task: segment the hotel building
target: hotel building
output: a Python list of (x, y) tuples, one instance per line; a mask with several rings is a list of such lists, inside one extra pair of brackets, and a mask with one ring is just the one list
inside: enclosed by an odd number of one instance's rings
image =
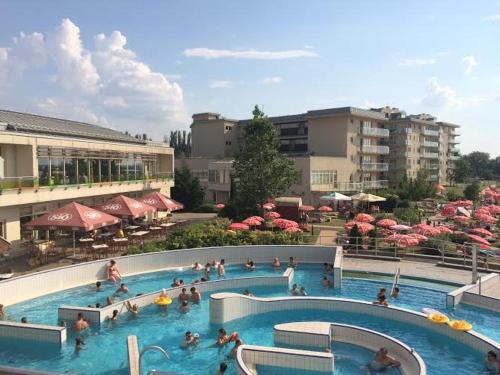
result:
[[(438, 122), (429, 118), (421, 119), (417, 116), (396, 115), (397, 110), (388, 107), (368, 110), (351, 107), (342, 107), (322, 110), (314, 110), (296, 115), (271, 117), (279, 139), (279, 151), (294, 161), (299, 177), (298, 182), (291, 187), (289, 194), (303, 197), (303, 201), (312, 204), (318, 203), (320, 195), (333, 191), (350, 193), (370, 189), (385, 188), (398, 181), (404, 173), (413, 178), (419, 169), (428, 168), (433, 171), (432, 177), (437, 182), (446, 183), (456, 150), (456, 125)], [(193, 115), (192, 131), (192, 150), (191, 157), (176, 160), (176, 167), (187, 166), (201, 181), (205, 188), (206, 201), (227, 203), (229, 196), (232, 160), (242, 141), (243, 127), (250, 120), (237, 120), (226, 118), (217, 113), (201, 113)], [(403, 147), (406, 143), (407, 128), (417, 126), (417, 122), (419, 127), (418, 144), (410, 151)]]
[(36, 217), (72, 201), (76, 201), (88, 206), (97, 206), (114, 195), (121, 194), (137, 197), (152, 191), (159, 191), (169, 196), (173, 183), (174, 152), (167, 144), (138, 139), (114, 130), (90, 124), (11, 111), (0, 110), (0, 235), (12, 243), (15, 247), (20, 243), (23, 236), (22, 225)]

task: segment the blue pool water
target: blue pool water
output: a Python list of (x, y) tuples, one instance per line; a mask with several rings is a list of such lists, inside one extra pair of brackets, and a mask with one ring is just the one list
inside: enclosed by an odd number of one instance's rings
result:
[[(141, 346), (159, 345), (169, 350), (172, 360), (167, 362), (156, 353), (147, 353), (143, 361), (145, 368), (176, 372), (180, 374), (215, 374), (219, 361), (226, 361), (230, 366), (229, 374), (234, 374), (234, 362), (226, 357), (231, 349), (213, 347), (218, 327), (211, 326), (208, 322), (208, 296), (204, 296), (204, 301), (199, 305), (194, 305), (188, 314), (180, 314), (172, 305), (166, 313), (153, 305), (142, 309), (138, 319), (122, 316), (119, 321), (85, 333), (86, 348), (76, 356), (73, 346), (75, 335), (69, 331), (68, 343), (62, 348), (40, 347), (33, 343), (20, 341), (16, 343), (0, 341), (0, 365), (6, 365), (82, 374), (125, 374), (127, 365), (126, 336), (137, 335)], [(274, 313), (252, 316), (227, 324), (227, 331), (239, 331), (245, 343), (272, 346), (272, 329), (274, 324), (297, 321), (318, 320), (358, 325), (386, 333), (403, 341), (417, 350), (427, 363), (429, 374), (476, 374), (483, 370), (482, 353), (471, 352), (459, 343), (446, 340), (431, 332), (420, 328), (354, 314), (330, 313), (322, 311), (296, 311)], [(96, 293), (93, 285), (63, 291), (7, 307), (7, 312), (17, 320), (22, 316), (27, 316), (29, 321), (54, 324), (57, 318), (57, 307), (63, 303), (82, 306), (102, 301), (117, 287), (110, 283), (104, 283), (104, 291)], [(341, 291), (322, 288), (320, 282), (323, 275), (321, 265), (300, 265), (295, 273), (294, 282), (307, 288), (308, 295), (340, 297), (372, 301), (379, 287), (390, 289), (391, 284), (386, 281), (345, 278)], [(401, 292), (399, 299), (389, 299), (389, 304), (420, 311), (423, 306), (445, 311), (446, 291), (434, 290), (420, 286), (400, 285)], [(124, 278), (132, 294), (150, 292), (169, 286), (174, 276), (189, 283), (202, 275), (185, 268)], [(500, 315), (481, 309), (463, 305), (448, 313), (453, 316), (473, 322), (474, 329), (500, 341)], [(226, 266), (226, 277), (235, 277), (276, 274), (273, 268), (261, 266), (254, 272), (245, 271), (240, 265)], [(337, 374), (356, 374), (352, 366), (366, 362), (366, 357), (346, 350), (344, 371), (339, 367)], [(186, 350), (178, 346), (186, 330), (200, 333), (202, 341), (198, 348)], [(252, 289), (256, 296), (280, 296), (289, 293), (285, 289), (266, 287)], [(334, 349), (334, 355), (341, 355), (343, 351)]]

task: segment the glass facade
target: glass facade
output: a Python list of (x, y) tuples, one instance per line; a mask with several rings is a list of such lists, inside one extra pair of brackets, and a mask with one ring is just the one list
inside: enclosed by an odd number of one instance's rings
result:
[(114, 153), (103, 151), (61, 149), (53, 148), (44, 148), (40, 147), (38, 150), (38, 162), (39, 186), (47, 186), (81, 184), (98, 183), (138, 180), (154, 178), (158, 175), (158, 169), (157, 156), (153, 154), (127, 154), (115, 152)]
[(337, 172), (333, 170), (312, 170), (311, 173), (311, 184), (313, 185), (317, 185), (336, 184), (337, 180)]

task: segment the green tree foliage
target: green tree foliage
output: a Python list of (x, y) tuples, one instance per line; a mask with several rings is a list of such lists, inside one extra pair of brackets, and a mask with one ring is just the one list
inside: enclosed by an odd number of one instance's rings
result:
[(204, 196), (204, 190), (198, 178), (193, 176), (190, 170), (185, 165), (180, 169), (175, 169), (175, 186), (171, 190), (172, 198), (180, 202), (184, 205), (185, 210), (190, 211), (196, 209), (202, 205)]
[(174, 148), (175, 156), (178, 157), (184, 156), (189, 157), (191, 154), (191, 132), (187, 132), (186, 130), (181, 131), (176, 129), (175, 131), (171, 131), (169, 137), (164, 137), (164, 141), (170, 145), (170, 147)]
[(480, 184), (476, 181), (475, 181), (470, 184), (466, 186), (464, 190), (464, 194), (465, 198), (471, 200), (476, 201), (479, 197), (479, 193), (481, 188)]
[(232, 178), (234, 179), (233, 194), (231, 198), (231, 205), (238, 209), (236, 216), (244, 216), (255, 211), (257, 204), (261, 204), (274, 197), (284, 194), (297, 179), (297, 172), (294, 167), (294, 163), (278, 152), (278, 140), (274, 126), (270, 119), (256, 106), (253, 112), (253, 119), (243, 128), (243, 139), (240, 149), (236, 155), (233, 166), (234, 170)]
[(428, 171), (424, 170), (420, 170), (417, 174), (417, 176), (415, 179), (411, 179), (404, 175), (399, 184), (396, 194), (403, 200), (407, 199), (412, 201), (416, 201), (431, 197), (433, 197), (436, 193), (436, 189), (435, 182), (430, 181)]
[(452, 182), (459, 183), (464, 183), (470, 178), (472, 174), (472, 170), (470, 164), (468, 160), (465, 156), (463, 156), (454, 162), (454, 167), (451, 171), (450, 178)]
[(490, 154), (483, 152), (476, 151), (462, 157), (469, 163), (471, 176), (473, 178), (491, 179), (493, 175), (490, 160)]
[(396, 208), (394, 211), (394, 216), (399, 220), (406, 223), (410, 223), (408, 224), (413, 225), (420, 223), (421, 219), (421, 212), (416, 208)]
[(464, 198), (464, 196), (456, 189), (452, 188), (448, 188), (446, 191), (446, 199), (449, 201), (456, 201)]

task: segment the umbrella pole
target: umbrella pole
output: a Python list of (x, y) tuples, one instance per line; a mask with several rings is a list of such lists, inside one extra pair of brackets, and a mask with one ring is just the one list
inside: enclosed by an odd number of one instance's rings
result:
[(72, 232), (73, 244), (73, 251), (74, 251), (73, 255), (75, 258), (76, 254), (76, 246), (75, 231)]

